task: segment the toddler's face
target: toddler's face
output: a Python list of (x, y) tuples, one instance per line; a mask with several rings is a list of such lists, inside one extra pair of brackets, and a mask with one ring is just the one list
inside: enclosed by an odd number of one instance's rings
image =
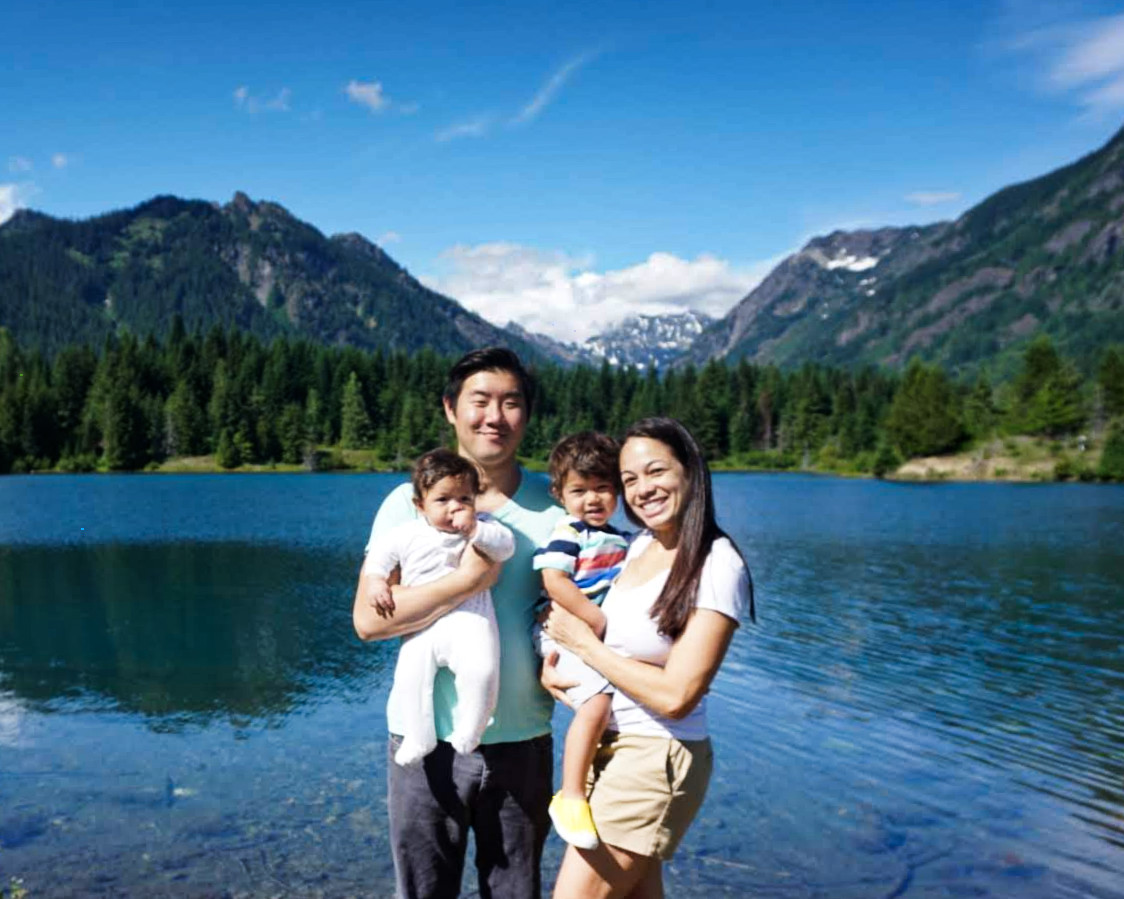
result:
[(476, 496), (469, 478), (449, 476), (438, 481), (432, 486), (418, 505), (419, 510), (432, 527), (442, 531), (451, 532), (463, 530), (467, 521), (474, 516)]
[(617, 506), (617, 493), (614, 483), (599, 476), (585, 476), (570, 470), (562, 486), (560, 500), (567, 513), (594, 527), (604, 526), (612, 516)]

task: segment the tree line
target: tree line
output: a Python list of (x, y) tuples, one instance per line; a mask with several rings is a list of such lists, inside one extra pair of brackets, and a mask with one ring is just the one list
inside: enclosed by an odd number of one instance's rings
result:
[[(177, 318), (166, 340), (111, 335), (98, 350), (86, 345), (68, 345), (51, 356), (22, 347), (0, 328), (0, 473), (37, 471), (141, 470), (175, 457), (212, 455), (219, 466), (284, 464), (340, 468), (357, 455), (381, 467), (405, 467), (418, 453), (450, 440), (439, 399), (450, 360), (426, 348), (412, 354), (325, 346), (294, 338), (263, 339), (236, 329), (189, 333)], [(710, 460), (739, 467), (802, 468), (884, 474), (908, 458), (952, 452), (995, 436), (1034, 435), (1061, 440), (1087, 433), (1107, 435), (1099, 468), (1067, 473), (1124, 480), (1124, 348), (1108, 347), (1087, 374), (1061, 356), (1047, 336), (1027, 346), (1017, 376), (996, 385), (983, 373), (969, 383), (955, 382), (940, 368), (914, 360), (900, 373), (869, 367), (854, 371), (810, 363), (792, 371), (742, 362), (658, 371), (629, 368), (540, 366), (536, 371), (534, 411), (521, 451), (531, 460), (543, 460), (559, 437), (588, 427), (619, 435), (631, 421), (657, 413), (679, 418), (695, 433)]]

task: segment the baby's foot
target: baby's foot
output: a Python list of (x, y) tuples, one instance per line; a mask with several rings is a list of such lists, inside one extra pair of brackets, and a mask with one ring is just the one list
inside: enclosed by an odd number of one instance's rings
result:
[(430, 750), (420, 743), (416, 741), (405, 738), (395, 753), (394, 759), (397, 764), (404, 767), (413, 766), (419, 764), (423, 760)]

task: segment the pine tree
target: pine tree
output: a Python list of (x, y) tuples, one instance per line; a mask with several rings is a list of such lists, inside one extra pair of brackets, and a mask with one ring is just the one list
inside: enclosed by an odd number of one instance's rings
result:
[(1118, 419), (1110, 428), (1103, 451), (1098, 471), (1100, 477), (1109, 480), (1124, 480), (1124, 421)]
[(1124, 416), (1124, 355), (1116, 346), (1105, 349), (1098, 370), (1097, 381), (1102, 394), (1104, 413), (1110, 418)]
[(887, 434), (905, 458), (943, 453), (956, 449), (962, 441), (964, 436), (957, 395), (944, 372), (914, 359), (908, 367), (900, 387), (891, 405), (886, 425)]
[(344, 389), (341, 404), (341, 436), (340, 443), (342, 447), (352, 449), (368, 447), (372, 444), (372, 426), (362, 394), (362, 387), (357, 374), (353, 370)]
[(103, 429), (104, 437), (104, 455), (107, 467), (113, 470), (138, 470), (148, 461), (147, 454), (149, 443), (148, 423), (137, 389), (122, 379), (115, 383), (109, 393)]

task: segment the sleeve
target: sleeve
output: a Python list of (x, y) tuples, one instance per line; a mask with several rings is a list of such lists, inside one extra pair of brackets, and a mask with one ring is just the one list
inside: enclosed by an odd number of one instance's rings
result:
[(417, 519), (417, 511), (412, 500), (412, 486), (408, 482), (394, 489), (384, 500), (374, 518), (370, 534), (364, 552), (369, 553), (381, 539), (398, 526)]
[(696, 608), (716, 611), (732, 619), (740, 625), (740, 621), (748, 614), (750, 591), (749, 572), (744, 562), (728, 540), (723, 539), (715, 542), (704, 566), (699, 585)]
[(377, 541), (372, 540), (368, 545), (363, 565), (363, 571), (371, 572), (385, 578), (401, 563), (402, 553), (401, 547), (407, 534), (405, 525), (393, 529), (386, 533), (380, 535)]
[(553, 569), (562, 571), (572, 576), (575, 571), (580, 548), (580, 536), (568, 519), (563, 519), (556, 524), (546, 545), (535, 550), (532, 559), (533, 570)]
[(491, 517), (482, 516), (478, 518), (477, 527), (471, 541), (483, 554), (494, 561), (505, 562), (513, 556), (515, 551), (515, 539), (511, 530)]

